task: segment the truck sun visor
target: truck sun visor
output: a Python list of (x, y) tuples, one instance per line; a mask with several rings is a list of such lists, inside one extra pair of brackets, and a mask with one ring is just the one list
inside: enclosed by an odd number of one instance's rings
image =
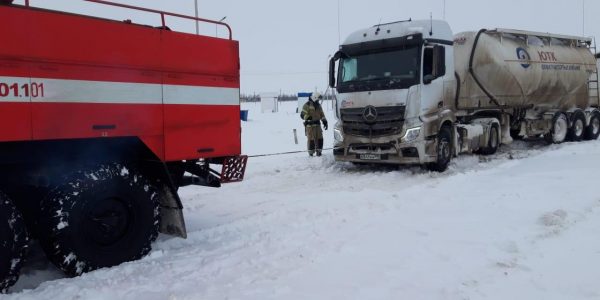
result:
[(397, 38), (384, 39), (345, 45), (341, 45), (341, 52), (345, 53), (346, 55), (351, 56), (373, 52), (379, 52), (383, 50), (400, 49), (415, 47), (423, 44), (423, 38), (422, 34), (415, 34)]

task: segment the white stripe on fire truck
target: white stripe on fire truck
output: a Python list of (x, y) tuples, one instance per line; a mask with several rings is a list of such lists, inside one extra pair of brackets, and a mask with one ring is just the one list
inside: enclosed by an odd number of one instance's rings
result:
[[(0, 77), (0, 102), (20, 102), (27, 101), (30, 96), (34, 103), (97, 103), (120, 104), (162, 104), (164, 99), (164, 104), (221, 105), (239, 105), (239, 89), (232, 88), (211, 87), (133, 83), (92, 81), (34, 78), (12, 77)], [(12, 88), (16, 84), (18, 89)]]

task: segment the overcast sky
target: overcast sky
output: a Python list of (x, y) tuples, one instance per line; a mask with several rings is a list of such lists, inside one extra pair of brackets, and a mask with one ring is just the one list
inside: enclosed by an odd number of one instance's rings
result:
[[(379, 23), (408, 19), (428, 19), (431, 12), (436, 19), (444, 19), (444, 0), (420, 0), (416, 1), (394, 0), (339, 0), (339, 35), (338, 30), (338, 0), (198, 0), (200, 17), (218, 20), (224, 16), (233, 29), (234, 39), (240, 41), (242, 72), (242, 93), (279, 92), (295, 93), (301, 91), (325, 90), (327, 83), (327, 58), (337, 50), (340, 36), (342, 40), (353, 31)], [(446, 0), (445, 18), (455, 32), (478, 30), (482, 28), (509, 28), (574, 35), (583, 35), (583, 0)], [(30, 0), (31, 5), (117, 19), (131, 19), (137, 23), (159, 25), (160, 18), (152, 15), (132, 12), (128, 10), (108, 8), (102, 5), (87, 3), (82, 0)], [(113, 0), (118, 2), (192, 15), (194, 14), (194, 0)], [(600, 36), (600, 0), (585, 0), (585, 36)], [(195, 30), (194, 22), (179, 22), (168, 18), (167, 23), (173, 29), (191, 32)], [(216, 27), (212, 25), (201, 28), (204, 34), (215, 36)], [(218, 29), (219, 36), (225, 36), (226, 30)], [(25, 0), (15, 0), (17, 4)]]

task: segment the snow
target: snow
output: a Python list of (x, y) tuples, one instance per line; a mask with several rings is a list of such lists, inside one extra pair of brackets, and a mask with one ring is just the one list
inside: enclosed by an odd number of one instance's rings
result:
[(129, 175), (129, 171), (126, 167), (122, 167), (121, 170), (120, 174), (121, 176), (125, 176)]
[(68, 222), (62, 221), (57, 225), (57, 229), (60, 230), (64, 229), (64, 228), (68, 227)]
[[(304, 153), (250, 159), (245, 181), (218, 189), (191, 187), (181, 189), (189, 239), (160, 236), (149, 256), (141, 260), (67, 279), (44, 260), (40, 250), (34, 250), (20, 280), (5, 299), (481, 299), (599, 299), (600, 295), (597, 280), (600, 276), (600, 198), (595, 187), (600, 161), (600, 141), (547, 146), (543, 141), (518, 141), (491, 157), (462, 156), (453, 161), (449, 171), (442, 174), (430, 173), (417, 167), (381, 168), (335, 163), (330, 150), (323, 158), (310, 158)], [(294, 102), (281, 104), (279, 114), (260, 114), (260, 104), (243, 105), (250, 110), (249, 122), (243, 124), (244, 153), (251, 155), (304, 150), (306, 141)], [(326, 147), (332, 147), (332, 129), (326, 133)], [(298, 131), (299, 145), (294, 145), (293, 128)], [(330, 125), (334, 122), (333, 111), (326, 109)]]

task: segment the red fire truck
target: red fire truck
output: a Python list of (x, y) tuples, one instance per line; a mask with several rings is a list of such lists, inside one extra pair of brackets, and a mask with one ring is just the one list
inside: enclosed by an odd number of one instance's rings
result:
[[(11, 0), (0, 0), (0, 168), (0, 290), (4, 291), (16, 281), (25, 255), (29, 237), (39, 240), (48, 258), (69, 276), (138, 259), (147, 254), (159, 232), (186, 238), (186, 229), (177, 188), (191, 184), (213, 187), (243, 179), (247, 158), (241, 155), (239, 44), (233, 40), (230, 27), (224, 23), (99, 0), (83, 0), (101, 5), (109, 5), (155, 14), (161, 23), (156, 27), (36, 8), (27, 2), (18, 6)], [(229, 38), (211, 37), (172, 31), (165, 22), (173, 17), (223, 26), (229, 30)]]

